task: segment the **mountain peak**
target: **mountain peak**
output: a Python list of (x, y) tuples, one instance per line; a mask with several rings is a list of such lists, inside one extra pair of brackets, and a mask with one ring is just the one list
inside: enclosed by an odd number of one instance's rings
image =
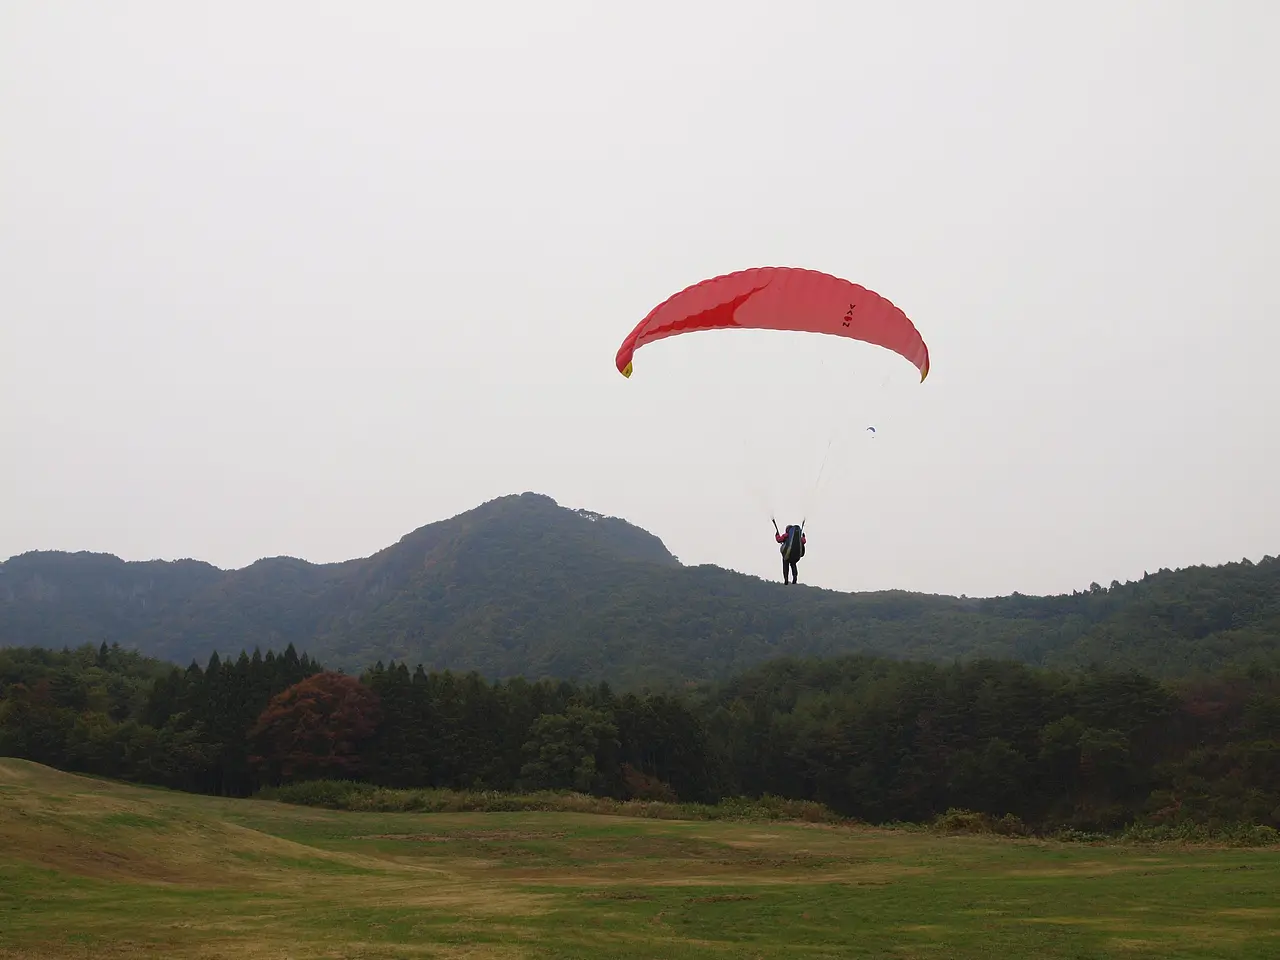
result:
[(644, 562), (676, 567), (679, 563), (658, 537), (622, 519), (586, 509), (565, 507), (549, 496), (533, 491), (494, 498), (456, 516), (419, 527), (381, 553), (406, 549), (423, 549), (434, 553), (442, 548), (461, 550), (503, 542), (514, 548), (532, 547), (556, 553), (575, 553), (590, 557), (597, 562)]

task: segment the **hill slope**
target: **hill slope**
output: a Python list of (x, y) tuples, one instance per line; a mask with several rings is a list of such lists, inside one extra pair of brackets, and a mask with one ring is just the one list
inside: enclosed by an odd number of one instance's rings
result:
[[(1280, 883), (1276, 852), (1165, 845), (1137, 852), (1129, 846), (1015, 843), (1000, 837), (953, 838), (912, 831), (707, 819), (690, 826), (648, 817), (605, 817), (582, 813), (462, 813), (424, 818), (420, 813), (342, 812), (245, 799), (228, 800), (109, 783), (0, 758), (0, 907), (4, 921), (0, 955), (7, 958), (162, 957), (171, 960), (286, 957), (471, 958), (551, 957), (600, 958), (739, 956), (792, 960), (838, 956), (1053, 957), (1272, 957), (1280, 922), (1268, 896)], [(1000, 911), (974, 909), (975, 892)], [(1226, 942), (1231, 951), (1207, 952)]]
[(845, 594), (805, 587), (791, 588), (709, 566), (681, 566), (657, 538), (621, 520), (560, 507), (548, 497), (528, 493), (496, 499), (458, 516), (420, 528), (371, 557), (323, 566), (285, 557), (265, 559), (240, 570), (226, 571), (195, 561), (130, 563), (100, 554), (29, 553), (0, 564), (0, 645), (70, 646), (107, 641), (180, 663), (292, 643), (331, 666), (359, 669), (377, 660), (401, 659), (430, 668), (476, 669), (490, 676), (549, 675), (622, 682), (719, 678), (779, 654), (824, 655), (862, 651), (913, 658), (1004, 657), (1041, 665), (1133, 667), (1164, 676), (1280, 654), (1280, 560), (1160, 572), (1137, 582), (1057, 597), (1014, 597), (976, 600), (895, 592)]

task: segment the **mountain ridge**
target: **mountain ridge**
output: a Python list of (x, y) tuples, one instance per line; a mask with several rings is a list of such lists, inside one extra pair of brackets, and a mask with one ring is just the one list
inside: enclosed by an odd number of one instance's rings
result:
[(30, 551), (0, 563), (0, 646), (69, 646), (106, 641), (176, 662), (293, 644), (331, 666), (358, 670), (380, 659), (421, 663), (430, 669), (476, 670), (488, 676), (550, 676), (621, 683), (673, 683), (718, 679), (779, 655), (824, 656), (862, 652), (917, 659), (998, 657), (1047, 666), (1116, 666), (1176, 676), (1280, 654), (1280, 561), (1166, 569), (1127, 584), (1057, 595), (972, 598), (898, 590), (846, 593), (808, 586), (792, 587), (711, 565), (683, 566), (655, 535), (616, 517), (561, 506), (544, 494), (527, 492), (495, 498), (450, 518), (419, 527), (367, 557), (319, 564), (292, 557), (269, 557), (229, 571), (197, 559), (128, 561), (100, 552)]

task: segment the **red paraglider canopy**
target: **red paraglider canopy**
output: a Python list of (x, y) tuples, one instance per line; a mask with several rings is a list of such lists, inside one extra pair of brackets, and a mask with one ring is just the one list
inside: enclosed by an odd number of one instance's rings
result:
[(809, 332), (841, 336), (882, 346), (904, 357), (920, 370), (922, 383), (929, 371), (928, 347), (904, 312), (887, 299), (855, 283), (814, 270), (786, 267), (757, 267), (709, 279), (686, 288), (654, 308), (627, 336), (616, 355), (617, 369), (630, 378), (635, 350), (647, 343), (688, 332), (732, 328)]

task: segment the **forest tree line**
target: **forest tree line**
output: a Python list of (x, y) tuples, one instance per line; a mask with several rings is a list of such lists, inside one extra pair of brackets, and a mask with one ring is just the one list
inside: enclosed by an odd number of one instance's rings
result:
[(248, 797), (264, 787), (336, 777), (392, 787), (575, 791), (610, 797), (715, 802), (725, 798), (770, 796), (821, 802), (840, 814), (873, 822), (929, 820), (951, 808), (1018, 817), (1030, 825), (1111, 830), (1133, 823), (1280, 824), (1280, 672), (1263, 665), (1174, 683), (1132, 672), (1050, 671), (993, 659), (944, 665), (855, 656), (824, 660), (777, 659), (720, 684), (666, 692), (616, 693), (606, 684), (510, 680), (380, 663), (357, 677), (331, 672), (293, 648), (177, 668), (107, 644), (58, 652), (36, 648), (0, 649), (0, 752), (68, 770), (210, 794)]

